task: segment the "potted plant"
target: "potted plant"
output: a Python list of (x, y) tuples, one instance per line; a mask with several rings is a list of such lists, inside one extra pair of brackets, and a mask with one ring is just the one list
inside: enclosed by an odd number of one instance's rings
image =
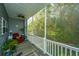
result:
[(5, 53), (11, 53), (9, 55), (13, 54), (14, 50), (16, 49), (17, 41), (15, 40), (7, 40), (2, 47), (2, 51), (3, 53), (1, 54), (6, 55), (8, 55)]

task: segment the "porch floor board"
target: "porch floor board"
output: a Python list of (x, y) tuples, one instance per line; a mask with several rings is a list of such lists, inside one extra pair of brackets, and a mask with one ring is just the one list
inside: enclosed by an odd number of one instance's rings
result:
[(18, 55), (19, 56), (47, 56), (47, 54), (44, 54), (43, 51), (42, 51), (32, 44), (28, 41), (26, 41), (22, 43), (17, 46), (16, 51), (13, 55), (14, 56), (18, 56), (16, 55), (20, 53), (22, 54)]

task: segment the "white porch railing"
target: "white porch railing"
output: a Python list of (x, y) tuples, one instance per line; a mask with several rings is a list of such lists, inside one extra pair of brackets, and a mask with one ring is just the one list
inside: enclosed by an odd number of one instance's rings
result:
[(44, 38), (38, 37), (40, 36), (30, 35), (32, 36), (27, 36), (28, 40), (37, 47), (43, 51), (46, 51), (46, 54), (53, 56), (78, 56), (79, 54), (79, 48), (77, 48), (64, 44), (57, 42), (46, 39), (46, 50), (44, 50)]
[(31, 36), (27, 36), (27, 39), (33, 44), (42, 50), (44, 50), (44, 39), (40, 37), (32, 35)]

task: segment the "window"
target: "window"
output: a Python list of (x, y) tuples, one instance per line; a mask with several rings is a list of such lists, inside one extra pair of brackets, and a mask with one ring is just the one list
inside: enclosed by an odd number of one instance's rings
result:
[(41, 10), (33, 16), (33, 27), (34, 35), (41, 37), (44, 37), (44, 22), (45, 14), (45, 10), (43, 9)]
[(79, 5), (77, 4), (55, 4), (53, 5), (49, 5), (47, 9), (47, 39), (49, 39), (55, 41), (56, 41), (70, 45), (77, 46), (79, 47)]
[(6, 20), (2, 17), (0, 17), (0, 36), (4, 34), (6, 31)]
[(32, 17), (30, 17), (27, 22), (27, 25), (28, 35), (32, 35)]

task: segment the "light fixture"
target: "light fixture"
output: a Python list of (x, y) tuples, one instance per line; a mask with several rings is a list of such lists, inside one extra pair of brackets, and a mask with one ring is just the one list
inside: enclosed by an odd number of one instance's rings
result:
[(24, 20), (25, 16), (23, 14), (19, 14), (18, 17), (19, 19)]

